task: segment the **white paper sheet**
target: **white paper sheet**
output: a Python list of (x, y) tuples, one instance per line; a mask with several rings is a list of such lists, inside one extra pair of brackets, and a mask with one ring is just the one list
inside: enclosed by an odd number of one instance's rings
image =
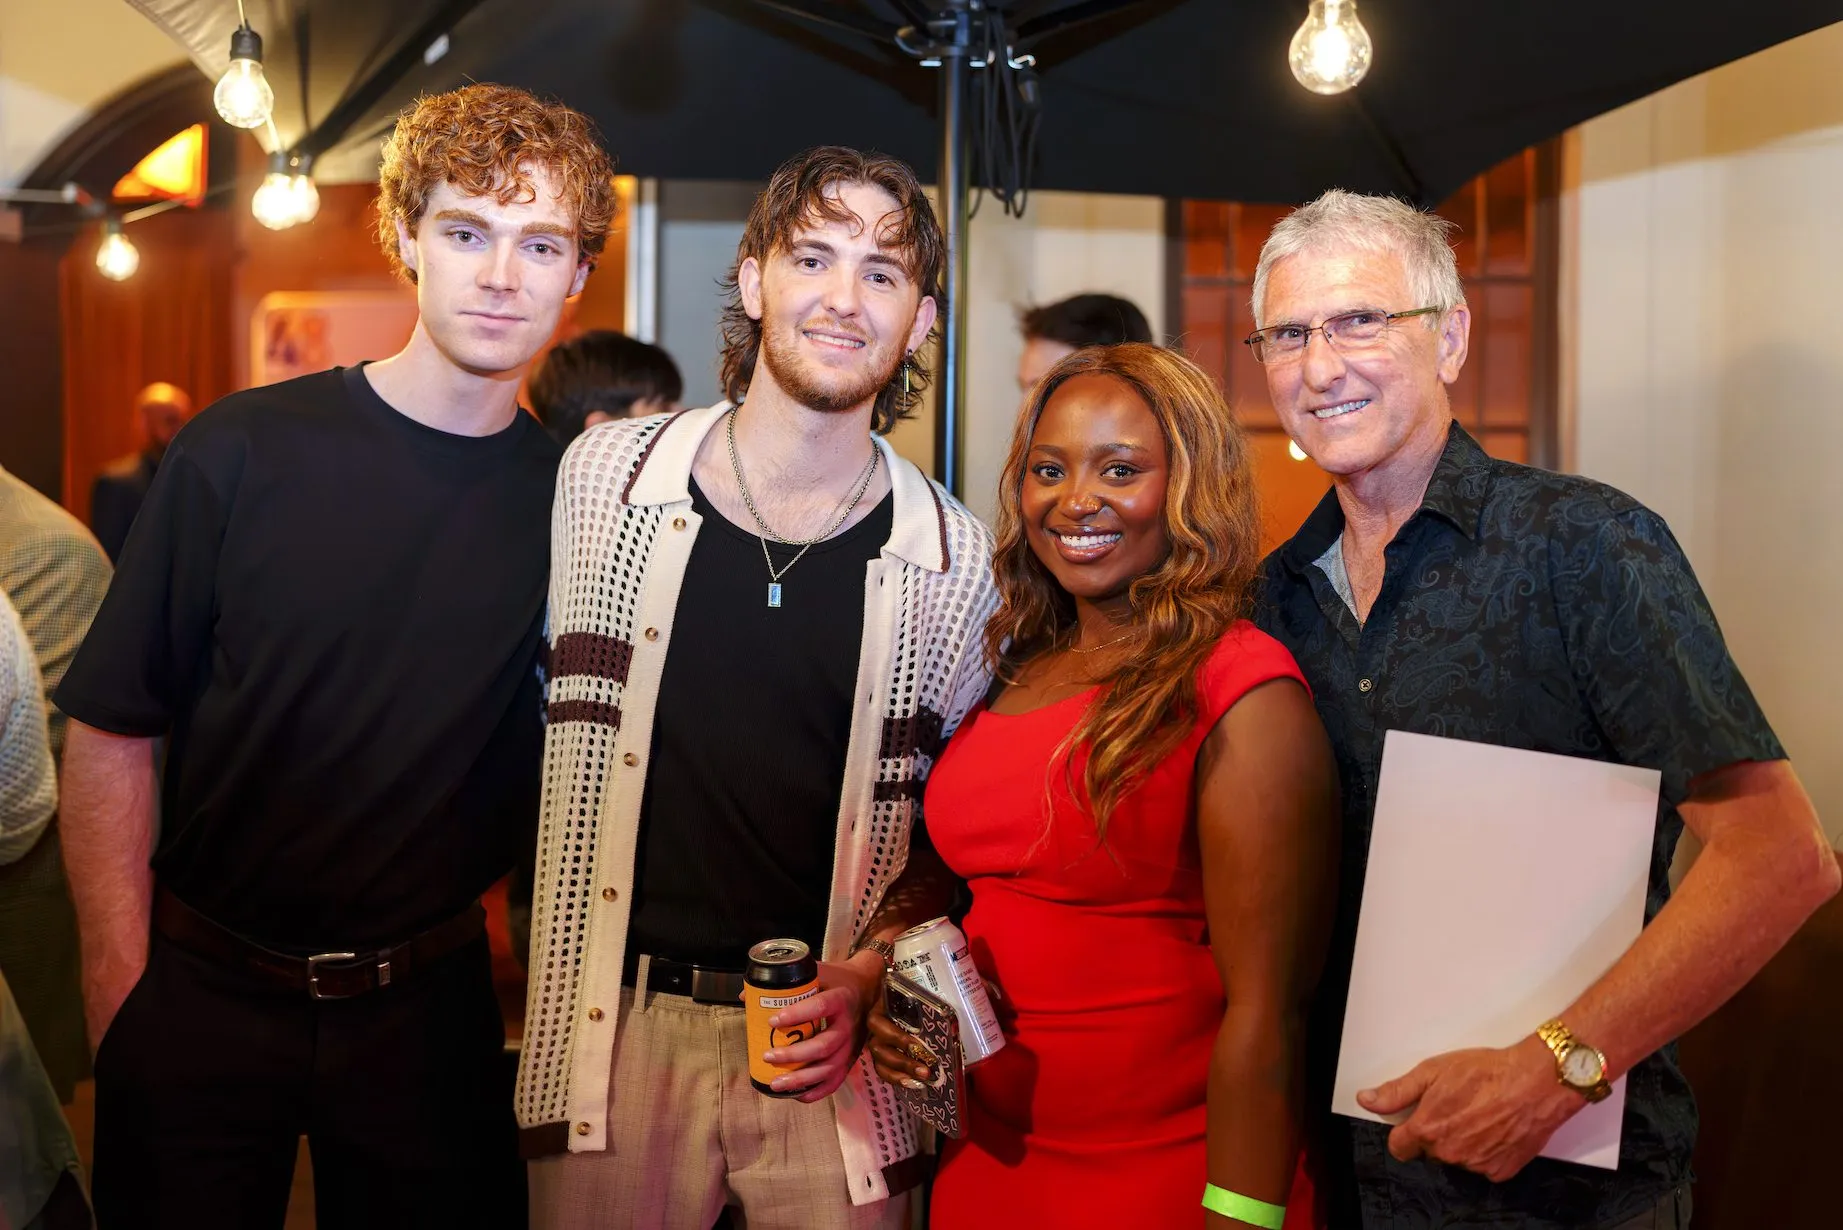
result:
[[(1656, 824), (1660, 773), (1650, 770), (1390, 730), (1387, 734), (1332, 1111), (1380, 1122), (1354, 1100), (1357, 1091), (1403, 1075), (1423, 1059), (1457, 1048), (1511, 1045), (1566, 1008), (1628, 949), (1641, 931), (1649, 861)], [(1606, 1100), (1585, 1108), (1552, 1136), (1542, 1155), (1609, 1169), (1617, 1167), (1625, 1089), (1622, 1077)]]

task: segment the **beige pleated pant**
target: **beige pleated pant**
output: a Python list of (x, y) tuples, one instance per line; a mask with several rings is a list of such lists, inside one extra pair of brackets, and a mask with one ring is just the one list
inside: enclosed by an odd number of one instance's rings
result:
[(899, 1230), (907, 1224), (908, 1194), (865, 1206), (852, 1206), (833, 1111), (828, 1101), (810, 1104), (762, 1095), (748, 1081), (743, 1008), (702, 1004), (681, 996), (623, 989), (611, 1081), (608, 1150), (543, 1158), (529, 1163), (531, 1229), (546, 1230), (708, 1230), (726, 1204), (742, 1230)]

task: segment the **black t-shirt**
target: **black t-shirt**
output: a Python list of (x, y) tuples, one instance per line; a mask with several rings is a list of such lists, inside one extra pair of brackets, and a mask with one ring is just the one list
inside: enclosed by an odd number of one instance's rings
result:
[(561, 449), (528, 414), (487, 438), (455, 435), (422, 425), (387, 406), (356, 367), (232, 395), (189, 422), (167, 452), (94, 624), (55, 697), (62, 710), (95, 728), (132, 736), (170, 735), (155, 871), (161, 882), (206, 916), (257, 941), (299, 951), (364, 948), (404, 939), (460, 911), (511, 866), (520, 844), (533, 840), (542, 738), (535, 664), (548, 572), (549, 512)]
[[(868, 566), (893, 531), (893, 498), (887, 497), (863, 520), (835, 538), (814, 545), (783, 578), (782, 607), (767, 606), (769, 576), (759, 537), (728, 521), (692, 482), (693, 506), (703, 519), (682, 584), (655, 714), (651, 758), (642, 810), (628, 951), (740, 970), (750, 946), (766, 938), (801, 938), (817, 951), (824, 936), (862, 636)], [(770, 543), (778, 571), (798, 550)]]

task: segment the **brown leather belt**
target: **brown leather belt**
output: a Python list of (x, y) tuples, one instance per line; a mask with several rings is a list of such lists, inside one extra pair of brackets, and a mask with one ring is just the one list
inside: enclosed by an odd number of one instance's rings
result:
[(453, 918), (400, 944), (368, 952), (329, 952), (303, 957), (280, 953), (254, 943), (208, 919), (162, 887), (157, 889), (152, 914), (153, 928), (176, 945), (220, 963), (277, 990), (303, 993), (316, 1000), (348, 998), (390, 986), (413, 976), (437, 960), (475, 940), (485, 932), (485, 909), (477, 902)]
[[(744, 984), (743, 972), (693, 965), (655, 956), (648, 963), (647, 990), (689, 997), (695, 1002), (741, 1007)], [(629, 951), (624, 961), (622, 985), (631, 987), (636, 985), (638, 954)]]

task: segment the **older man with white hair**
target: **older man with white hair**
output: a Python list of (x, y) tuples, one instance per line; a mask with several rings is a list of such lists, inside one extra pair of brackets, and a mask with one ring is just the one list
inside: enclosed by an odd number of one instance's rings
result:
[[(1266, 240), (1254, 278), (1252, 347), (1285, 430), (1333, 479), (1333, 490), (1265, 567), (1261, 626), (1288, 645), (1307, 675), (1338, 756), (1345, 805), (1344, 872), (1337, 943), (1318, 1038), (1337, 1039), (1368, 850), (1385, 731), (1396, 729), (1651, 767), (1663, 775), (1643, 934), (1592, 988), (1512, 1046), (1438, 1054), (1358, 1098), (1372, 1112), (1407, 1115), (1396, 1127), (1337, 1118), (1327, 1129), (1321, 1192), (1335, 1226), (1617, 1230), (1687, 1226), (1696, 1108), (1672, 1042), (1735, 994), (1838, 887), (1839, 872), (1807, 795), (1729, 653), (1697, 580), (1661, 517), (1606, 485), (1492, 459), (1452, 417), (1447, 394), (1467, 358), (1470, 317), (1443, 221), (1395, 201), (1333, 190), (1285, 218)], [(1616, 1172), (1536, 1158), (1550, 1134), (1622, 1076), (1628, 1077), (1622, 1153)], [(1666, 873), (1685, 825), (1703, 842), (1703, 853), (1673, 896)], [(1315, 1067), (1328, 1078), (1332, 1047), (1321, 1046)]]

